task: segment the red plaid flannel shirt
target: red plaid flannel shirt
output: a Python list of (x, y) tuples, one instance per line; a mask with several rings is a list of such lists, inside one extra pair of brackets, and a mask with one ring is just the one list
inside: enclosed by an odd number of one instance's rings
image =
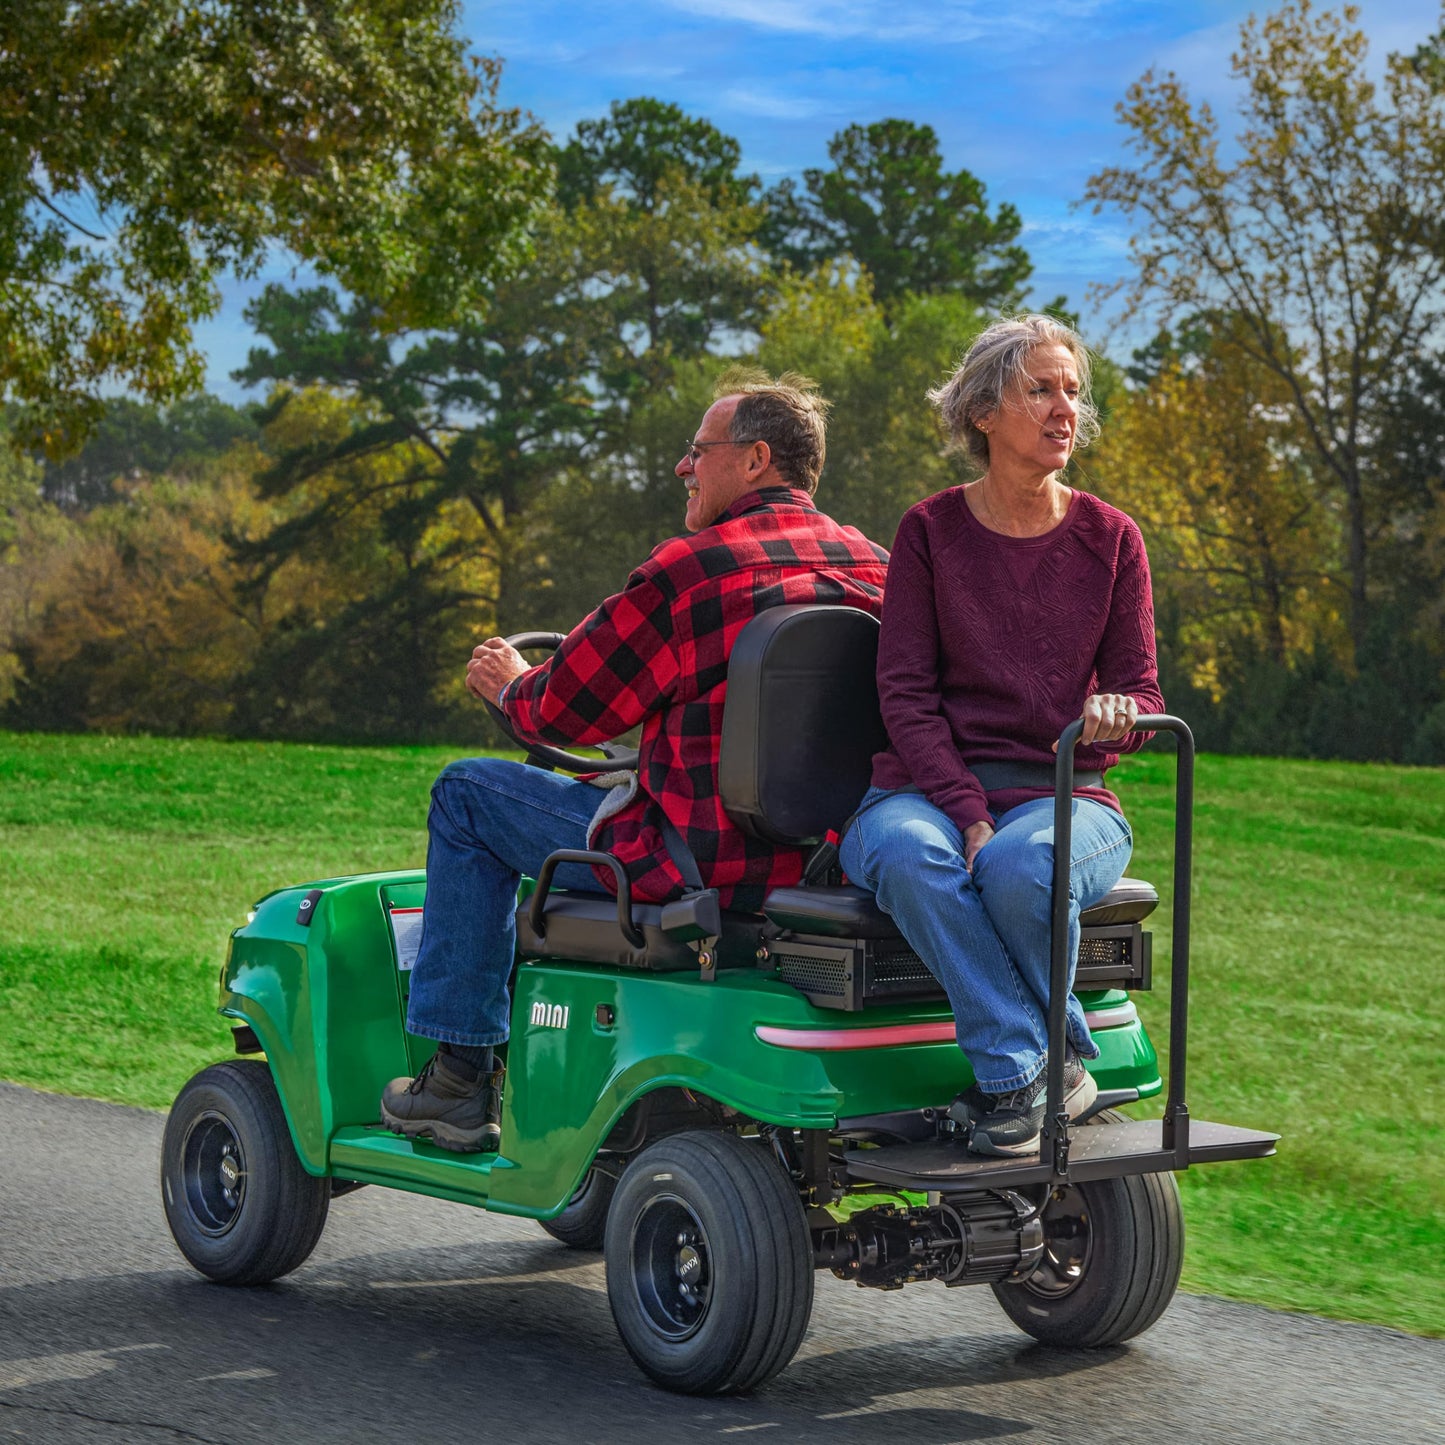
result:
[[(661, 543), (623, 588), (573, 629), (548, 662), (523, 674), (502, 691), (500, 703), (520, 738), (558, 745), (585, 745), (610, 740), (641, 723), (638, 796), (600, 827), (594, 843), (622, 861), (637, 899), (661, 903), (679, 895), (685, 888), (656, 822), (663, 811), (689, 844), (705, 883), (719, 889), (724, 906), (756, 910), (771, 887), (791, 884), (800, 878), (804, 852), (748, 837), (728, 820), (718, 798), (717, 766), (729, 654), (740, 631), (756, 614), (780, 604), (825, 602), (852, 606), (880, 615), (888, 554), (859, 533), (817, 511), (806, 491), (783, 487), (758, 490), (736, 501), (708, 529)], [(597, 869), (599, 879), (613, 891), (611, 874)]]

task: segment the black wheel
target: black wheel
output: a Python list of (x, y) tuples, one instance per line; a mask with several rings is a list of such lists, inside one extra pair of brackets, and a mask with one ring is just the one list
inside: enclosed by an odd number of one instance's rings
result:
[(608, 1215), (618, 1184), (617, 1176), (604, 1169), (593, 1166), (563, 1212), (551, 1220), (539, 1221), (542, 1228), (560, 1242), (574, 1249), (595, 1251), (603, 1248)]
[(641, 1369), (663, 1388), (694, 1395), (737, 1393), (757, 1387), (779, 1372), (794, 1356), (807, 1327), (813, 1299), (812, 1244), (796, 1188), (764, 1147), (730, 1134), (696, 1131), (669, 1136), (648, 1147), (626, 1170), (617, 1189), (607, 1225), (605, 1245), (609, 1302), (623, 1342)]
[(285, 1115), (267, 1064), (258, 1060), (241, 1060), (208, 1067), (184, 1086), (170, 1112), (163, 1137), (162, 1192), (167, 1222), (182, 1253), (197, 1270), (220, 1283), (242, 1285), (264, 1284), (297, 1268), (313, 1250), (324, 1228), (332, 1189), (332, 1181), (307, 1174), (295, 1153)]
[[(992, 1289), (1006, 1313), (1021, 1329), (1046, 1344), (1085, 1348), (1117, 1344), (1144, 1331), (1159, 1319), (1175, 1293), (1183, 1261), (1184, 1223), (1178, 1191), (1172, 1174), (1147, 1174), (1070, 1184), (1054, 1189), (1044, 1209), (1045, 1250), (1033, 1273), (1023, 1282), (994, 1284)], [(1122, 1116), (1107, 1111), (1089, 1122), (1122, 1122)]]

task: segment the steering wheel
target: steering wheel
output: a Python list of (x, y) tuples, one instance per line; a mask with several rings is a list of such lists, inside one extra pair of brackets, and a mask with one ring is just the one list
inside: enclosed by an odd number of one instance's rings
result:
[[(551, 769), (572, 773), (584, 773), (637, 769), (639, 757), (638, 751), (609, 742), (598, 745), (603, 758), (591, 757), (549, 745), (530, 742), (517, 736), (505, 713), (491, 700), (483, 699), (484, 705), (505, 735), (527, 754), (528, 760)], [(502, 640), (519, 652), (541, 649), (553, 651), (564, 641), (566, 635), (557, 632), (529, 631), (508, 636)]]

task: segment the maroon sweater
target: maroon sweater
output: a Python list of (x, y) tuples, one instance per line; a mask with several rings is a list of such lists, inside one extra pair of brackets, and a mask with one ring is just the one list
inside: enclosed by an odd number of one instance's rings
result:
[[(985, 794), (967, 761), (993, 760), (1054, 764), (1052, 745), (1091, 693), (1116, 692), (1132, 696), (1142, 714), (1165, 710), (1158, 686), (1151, 587), (1145, 549), (1138, 528), (1128, 516), (1087, 493), (1075, 491), (1064, 519), (1042, 537), (1014, 538), (993, 532), (973, 516), (961, 485), (926, 498), (903, 517), (892, 552), (882, 618), (878, 681), (891, 747), (875, 756), (872, 783), (891, 789), (914, 784), (962, 829), (993, 818), (1025, 800), (1051, 794), (1052, 788), (1012, 789)], [(1076, 750), (1076, 767), (1080, 770), (1106, 770), (1149, 736), (1135, 732), (1121, 742)], [(1104, 787), (1077, 791), (1118, 809), (1118, 799)]]

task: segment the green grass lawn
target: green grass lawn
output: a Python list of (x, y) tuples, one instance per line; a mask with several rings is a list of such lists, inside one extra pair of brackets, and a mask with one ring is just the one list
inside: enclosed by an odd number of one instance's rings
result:
[[(1261, 1303), (1445, 1336), (1445, 1125), (1441, 990), (1445, 960), (1445, 770), (1208, 757), (1199, 760), (1189, 1102), (1194, 1116), (1271, 1129), (1285, 1135), (1276, 1159), (1203, 1168), (1181, 1176), (1190, 1234), (1186, 1287)], [(8, 883), (0, 912), (0, 1077), (52, 1090), (163, 1108), (192, 1071), (230, 1052), (228, 1035), (212, 1008), (227, 936), (259, 895), (285, 882), (422, 863), (427, 789), (440, 765), (459, 750), (377, 749), (0, 734), (0, 847)], [(1173, 759), (1149, 753), (1114, 774), (1139, 840), (1131, 872), (1168, 890)], [(1161, 1048), (1167, 1032), (1168, 898), (1155, 919), (1156, 989), (1139, 1000)]]

